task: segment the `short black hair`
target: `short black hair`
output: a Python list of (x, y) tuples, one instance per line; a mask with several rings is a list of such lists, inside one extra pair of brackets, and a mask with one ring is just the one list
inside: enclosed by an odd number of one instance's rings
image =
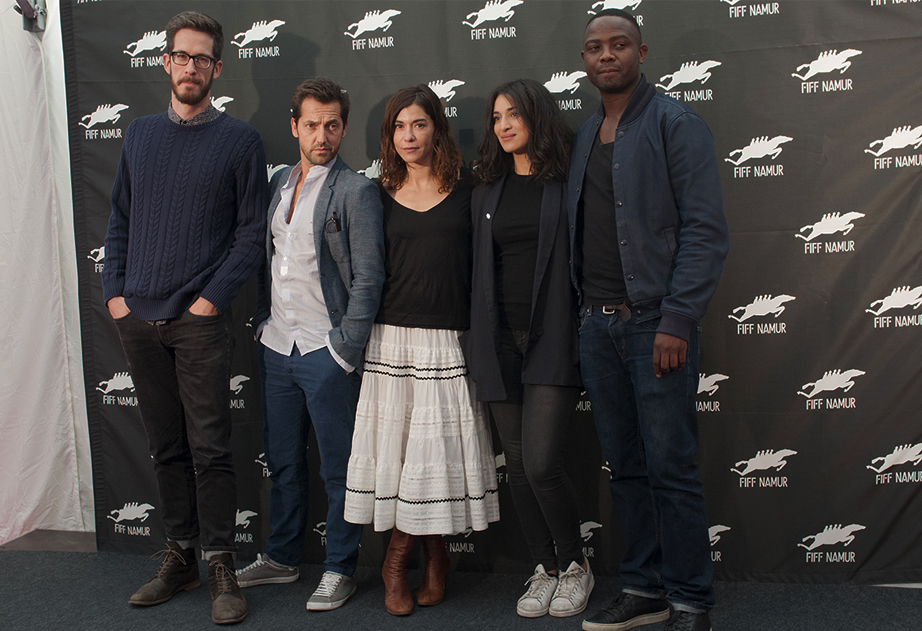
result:
[(602, 17), (615, 17), (624, 19), (633, 24), (640, 38), (640, 43), (642, 43), (642, 37), (640, 27), (635, 16), (627, 11), (619, 9), (605, 9), (598, 12), (589, 19), (586, 25), (586, 29), (595, 20)]
[(312, 78), (304, 81), (297, 87), (292, 97), (291, 108), (293, 120), (298, 121), (301, 115), (301, 105), (305, 99), (311, 98), (322, 104), (338, 103), (340, 107), (340, 116), (344, 124), (348, 123), (348, 117), (350, 105), (350, 99), (345, 90), (338, 84), (327, 78)]
[(224, 45), (223, 29), (219, 23), (211, 17), (196, 11), (187, 11), (178, 14), (171, 18), (166, 27), (167, 52), (173, 52), (175, 34), (182, 29), (189, 29), (210, 35), (213, 40), (213, 46), (212, 55), (216, 61), (221, 59)]

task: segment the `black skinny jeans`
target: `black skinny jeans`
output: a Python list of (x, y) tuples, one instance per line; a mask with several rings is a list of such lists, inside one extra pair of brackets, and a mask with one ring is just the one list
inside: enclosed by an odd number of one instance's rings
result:
[(503, 328), (500, 333), (499, 360), (507, 395), (506, 401), (489, 403), (501, 439), (514, 503), (533, 561), (549, 571), (556, 569), (566, 570), (573, 561), (581, 563), (583, 559), (580, 537), (579, 511), (574, 488), (565, 470), (567, 426), (579, 396), (579, 388), (548, 385), (521, 384), (523, 358), (529, 333)]
[(168, 540), (189, 541), (201, 536), (201, 549), (205, 552), (231, 552), (236, 550), (234, 533), (237, 493), (230, 441), (231, 429), (229, 378), (234, 340), (230, 312), (214, 316), (200, 316), (184, 311), (178, 318), (153, 326), (129, 314), (115, 321), (136, 390), (141, 417), (148, 439), (161, 500), (160, 511)]

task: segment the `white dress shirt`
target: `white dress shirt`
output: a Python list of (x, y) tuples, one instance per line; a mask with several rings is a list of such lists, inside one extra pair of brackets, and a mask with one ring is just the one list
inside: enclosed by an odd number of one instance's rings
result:
[[(290, 355), (294, 345), (302, 356), (326, 346), (335, 360), (349, 373), (355, 368), (337, 355), (329, 343), (330, 320), (320, 284), (320, 277), (314, 238), (313, 216), (317, 200), (333, 164), (338, 157), (326, 165), (314, 165), (307, 173), (292, 214), (290, 223), (286, 221), (298, 180), (302, 170), (300, 162), (293, 168), (286, 183), (282, 187), (280, 200), (270, 225), (274, 248), (271, 264), (271, 314), (261, 332), (260, 341), (268, 348), (283, 355)], [(324, 230), (322, 225), (316, 229)]]

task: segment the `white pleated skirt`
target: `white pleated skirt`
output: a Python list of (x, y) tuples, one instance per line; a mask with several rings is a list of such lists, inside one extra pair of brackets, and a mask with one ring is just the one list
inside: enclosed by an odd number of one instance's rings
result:
[(469, 528), (480, 531), (499, 518), (496, 472), (492, 441), (481, 403), (476, 401), (456, 331), (410, 328), (374, 324), (366, 350), (366, 358), (347, 477), (345, 520), (359, 524), (373, 523), (376, 532), (395, 528), (413, 535), (457, 534)]

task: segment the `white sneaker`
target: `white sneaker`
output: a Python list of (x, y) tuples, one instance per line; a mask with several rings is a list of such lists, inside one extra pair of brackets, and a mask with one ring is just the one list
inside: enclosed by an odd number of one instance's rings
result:
[(542, 564), (538, 564), (533, 575), (526, 583), (528, 587), (527, 592), (517, 601), (517, 612), (520, 617), (535, 618), (540, 617), (548, 613), (550, 603), (559, 583), (557, 577), (547, 574)]
[(560, 575), (557, 587), (549, 606), (549, 614), (554, 617), (566, 617), (575, 615), (584, 611), (587, 605), (589, 597), (594, 586), (594, 579), (591, 569), (585, 570), (575, 561), (570, 564), (568, 569)]

